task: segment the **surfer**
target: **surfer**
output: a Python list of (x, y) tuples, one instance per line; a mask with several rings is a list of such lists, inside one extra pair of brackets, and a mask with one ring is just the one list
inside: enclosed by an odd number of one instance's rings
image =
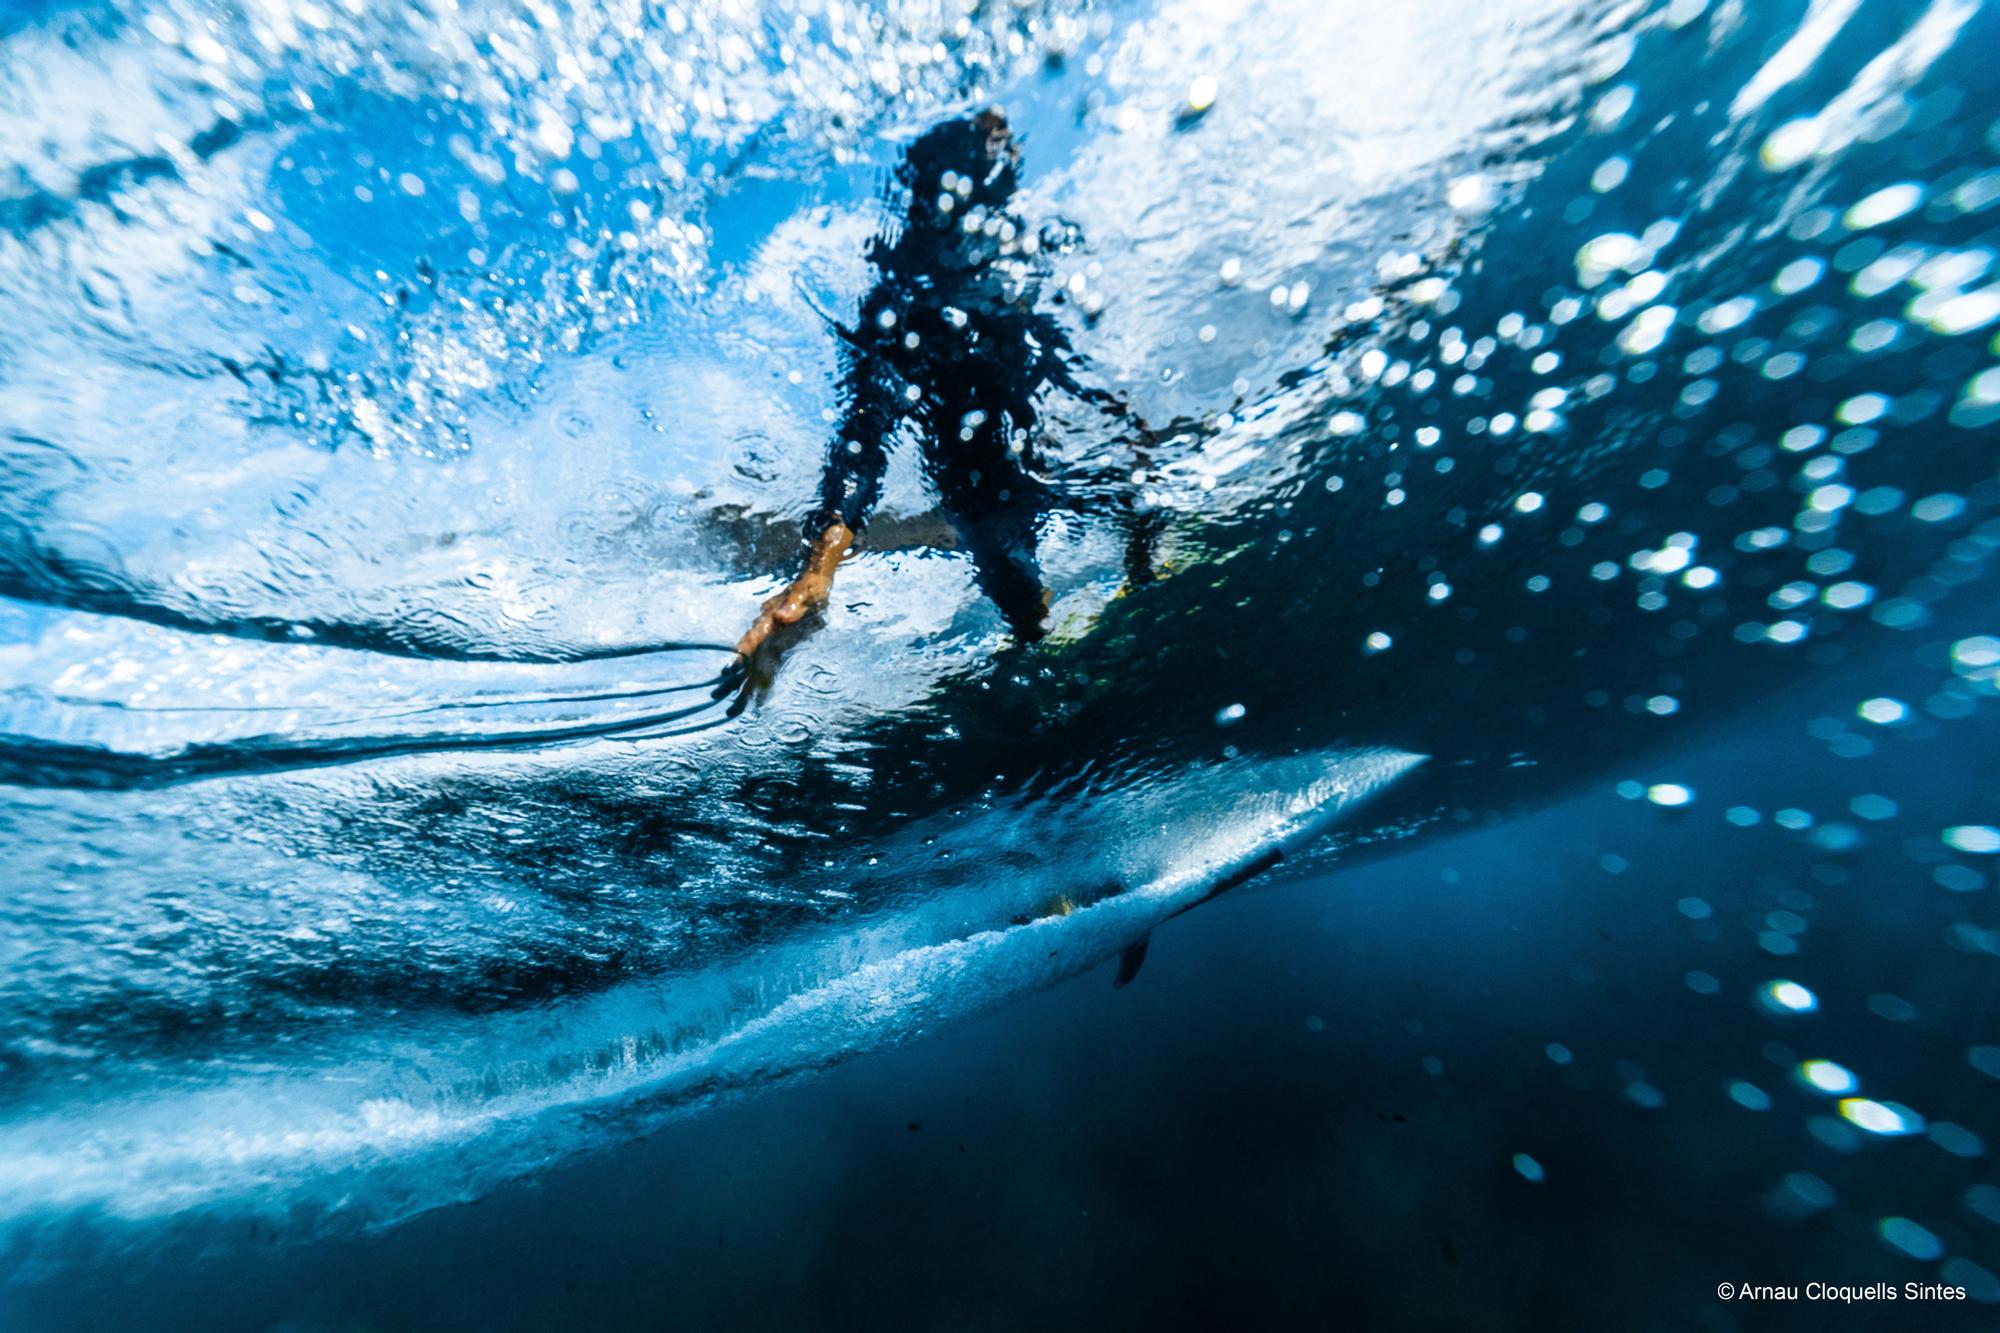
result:
[[(1045, 634), (1050, 595), (1043, 585), (1036, 550), (1038, 521), (1060, 498), (1040, 472), (1036, 437), (1038, 396), (1045, 387), (1061, 390), (1127, 424), (1139, 424), (1118, 397), (1076, 381), (1067, 334), (1051, 316), (1035, 310), (1040, 240), (1005, 210), (1017, 186), (1021, 152), (1001, 112), (990, 110), (937, 125), (912, 143), (894, 172), (908, 210), (870, 243), (868, 255), (877, 276), (853, 330), (840, 328), (844, 373), (842, 413), (828, 446), (818, 505), (805, 524), (802, 566), (787, 587), (768, 600), (735, 649), (745, 664), (782, 628), (797, 624), (828, 603), (836, 568), (852, 550), (880, 496), (890, 448), (902, 436), (918, 439), (924, 471), (975, 566), (979, 586), (1003, 614), (1017, 642), (1033, 643)], [(1128, 578), (1141, 583), (1151, 575), (1151, 523), (1129, 503)]]

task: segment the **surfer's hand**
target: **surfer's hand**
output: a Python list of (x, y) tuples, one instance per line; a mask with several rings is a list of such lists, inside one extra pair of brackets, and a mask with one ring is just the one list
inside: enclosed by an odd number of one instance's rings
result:
[(843, 524), (835, 522), (811, 544), (804, 568), (791, 584), (764, 603), (758, 616), (739, 641), (736, 652), (740, 661), (747, 663), (779, 628), (795, 624), (825, 605), (830, 598), (835, 569), (851, 548), (855, 534)]
[(739, 641), (735, 651), (740, 659), (746, 661), (755, 655), (780, 626), (795, 624), (813, 610), (824, 605), (830, 596), (831, 580), (808, 572), (800, 575), (788, 586), (763, 604), (760, 613)]

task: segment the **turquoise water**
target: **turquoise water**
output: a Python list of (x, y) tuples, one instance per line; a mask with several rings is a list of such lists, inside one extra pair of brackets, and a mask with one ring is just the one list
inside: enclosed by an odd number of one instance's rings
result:
[[(1028, 1088), (1065, 1085), (1095, 1024), (1140, 1027), (1152, 1071), (1108, 1072), (1110, 1112), (1022, 1113), (1002, 1161), (1078, 1124), (1205, 1177), (1235, 1150), (1174, 1132), (1173, 1105), (1227, 1106), (1190, 1068), (1240, 1040), (1230, 1077), (1288, 1162), (1376, 1067), (1404, 1072), (1403, 1112), (1436, 1086), (1405, 1026), (1469, 1024), (1455, 1049), (1505, 1095), (1431, 1124), (1438, 1151), (1414, 1159), (1365, 1134), (1230, 1254), (1357, 1253), (1356, 1228), (1416, 1226), (1406, 1199), (1465, 1198), (1483, 1226), (1570, 1239), (1621, 1182), (1712, 1177), (1732, 1190), (1660, 1224), (1677, 1292), (1729, 1271), (1697, 1238), (1733, 1236), (1780, 1267), (1816, 1260), (1999, 1292), (1987, 1179), (1997, 792), (1984, 760), (1995, 666), (2000, 161), (1991, 13), (1977, 3), (1513, 3), (1417, 6), (828, 7), (26, 6), (0, 22), (0, 859), (0, 1250), (35, 1317), (105, 1254), (223, 1253), (209, 1278), (270, 1286), (243, 1318), (397, 1319), (299, 1276), (381, 1242), (460, 1265), (471, 1200), (538, 1234), (629, 1173), (667, 1188), (688, 1145), (798, 1119), (860, 1125), (902, 1069), (947, 1103), (1000, 1045)], [(1038, 299), (1149, 434), (1052, 405), (1046, 449), (1058, 468), (1122, 475), (1162, 521), (1164, 578), (1121, 596), (1121, 535), (1084, 511), (1049, 523), (1052, 643), (1012, 647), (907, 455), (821, 629), (789, 651), (768, 694), (732, 719), (706, 687), (791, 558), (837, 400), (835, 320), (863, 295), (884, 170), (927, 125), (992, 102), (1021, 130)], [(1575, 1075), (1636, 1120), (1588, 1119), (1575, 1157), (1521, 1126), (1541, 1080)], [(739, 1188), (706, 1179), (701, 1218), (743, 1208), (847, 1233), (835, 1184)], [(1644, 977), (1601, 1051), (1563, 1037), (1617, 978)], [(1311, 925), (1352, 891), (1377, 905), (1364, 953)], [(887, 1179), (876, 1206), (931, 1217), (885, 1148), (847, 1148)], [(1180, 913), (1278, 843), (1267, 892)], [(1477, 1299), (1559, 1322), (1593, 1316), (1507, 1281)], [(1142, 977), (1113, 997), (1100, 965), (1166, 921)], [(1601, 883), (1645, 928), (1578, 943)], [(1319, 998), (1278, 1024), (1267, 947)], [(1383, 1322), (1417, 1266), (1346, 1285)], [(1010, 1237), (1067, 1196), (1046, 1180), (1007, 1201)], [(601, 1221), (617, 1254), (652, 1224), (626, 1195)], [(1421, 1003), (1410, 980), (1444, 965), (1488, 980)], [(1500, 907), (1460, 847), (1515, 867)], [(1186, 1232), (1170, 1190), (1132, 1243)], [(1323, 1288), (1267, 1283), (1269, 1323)], [(950, 1316), (1028, 1309), (1008, 1286)], [(879, 1317), (918, 1325), (944, 1316), (913, 1297)], [(1342, 1160), (1376, 1183), (1343, 1207)], [(471, 1304), (426, 1319), (527, 1319)]]

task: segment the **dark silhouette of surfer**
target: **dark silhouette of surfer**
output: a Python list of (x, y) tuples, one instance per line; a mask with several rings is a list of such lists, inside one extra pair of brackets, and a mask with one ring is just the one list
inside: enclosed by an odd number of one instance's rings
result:
[[(1077, 382), (1066, 332), (1052, 317), (1035, 309), (1039, 240), (1005, 210), (1018, 184), (1020, 151), (1002, 114), (992, 109), (933, 127), (909, 147), (894, 174), (908, 209), (869, 244), (877, 281), (861, 305), (856, 329), (837, 329), (844, 345), (843, 411), (828, 447), (819, 506), (806, 522), (803, 566), (788, 586), (769, 600), (736, 648), (745, 663), (780, 629), (800, 622), (827, 603), (837, 565), (851, 551), (879, 498), (890, 449), (904, 435), (917, 438), (925, 473), (975, 564), (980, 587), (1003, 614), (1017, 641), (1030, 644), (1044, 636), (1049, 602), (1036, 552), (1038, 521), (1062, 499), (1041, 473), (1037, 450), (1037, 398), (1045, 388), (1056, 388), (1132, 424), (1131, 412), (1113, 394)], [(1150, 576), (1150, 525), (1134, 516), (1129, 498), (1128, 576), (1139, 582)]]

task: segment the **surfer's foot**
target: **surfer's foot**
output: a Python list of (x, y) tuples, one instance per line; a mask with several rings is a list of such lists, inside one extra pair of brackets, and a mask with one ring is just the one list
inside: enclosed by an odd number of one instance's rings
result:
[(1012, 626), (1013, 636), (1017, 643), (1023, 646), (1029, 646), (1042, 642), (1048, 635), (1050, 629), (1049, 620), (1050, 599), (1048, 593), (1044, 594), (1041, 614), (1034, 621)]

